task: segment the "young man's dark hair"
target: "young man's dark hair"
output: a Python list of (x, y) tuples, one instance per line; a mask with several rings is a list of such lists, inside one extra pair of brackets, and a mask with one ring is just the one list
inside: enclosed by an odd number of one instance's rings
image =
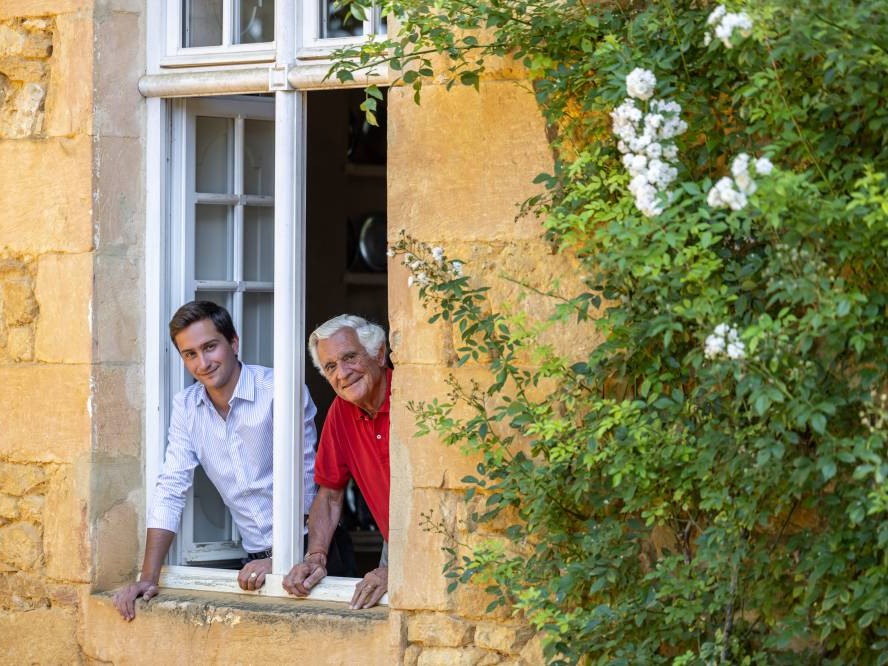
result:
[(219, 333), (223, 335), (228, 342), (232, 343), (237, 336), (230, 314), (225, 308), (209, 301), (192, 301), (181, 306), (175, 313), (169, 323), (169, 329), (171, 340), (176, 344), (176, 336), (182, 331), (197, 322), (206, 319), (210, 319)]

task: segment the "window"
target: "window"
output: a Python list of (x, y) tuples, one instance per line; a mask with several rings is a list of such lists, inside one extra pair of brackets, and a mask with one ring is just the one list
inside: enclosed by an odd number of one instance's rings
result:
[[(172, 144), (180, 146), (169, 188), (173, 195), (172, 220), (181, 243), (170, 263), (171, 307), (194, 299), (209, 300), (224, 306), (231, 314), (241, 340), (240, 357), (244, 363), (273, 366), (274, 204), (274, 99), (269, 97), (235, 97), (181, 101), (172, 106)], [(200, 467), (182, 519), (184, 528), (175, 548), (176, 560), (188, 564), (210, 564), (237, 567), (244, 554), (239, 545), (239, 535), (219, 495)], [(176, 353), (170, 355), (171, 394), (192, 382)]]
[(275, 0), (162, 0), (159, 6), (151, 6), (156, 22), (166, 35), (157, 63), (163, 67), (210, 66), (237, 63), (274, 62), (279, 51), (275, 31), (275, 15), (291, 16), (288, 28), (297, 27), (301, 57), (320, 57), (331, 48), (386, 30), (386, 19), (376, 5), (366, 16), (356, 17), (346, 8), (340, 7), (336, 0), (303, 0), (299, 2)]
[[(384, 154), (349, 168), (348, 152), (354, 148), (356, 129), (348, 126), (359, 91), (307, 92), (298, 88), (301, 72), (320, 66), (331, 45), (358, 38), (384, 25), (376, 13), (357, 27), (348, 23), (327, 0), (169, 0), (150, 4), (147, 24), (149, 68), (139, 87), (147, 94), (147, 294), (146, 379), (147, 497), (162, 463), (170, 398), (190, 381), (164, 330), (173, 311), (185, 301), (201, 297), (227, 306), (240, 335), (242, 360), (275, 367), (274, 464), (274, 574), (265, 591), (272, 594), (281, 577), (302, 554), (301, 502), (302, 416), (302, 382), (307, 379), (319, 408), (318, 429), (333, 393), (304, 368), (306, 329), (344, 310), (359, 311), (385, 323), (385, 271), (357, 251), (355, 241), (363, 229), (370, 245), (384, 237), (385, 178)], [(175, 565), (236, 565), (242, 554), (236, 529), (210, 482), (198, 471), (164, 583), (209, 589), (232, 589), (233, 577)], [(353, 583), (338, 589), (332, 580), (319, 592), (322, 598), (349, 600)], [(154, 34), (166, 34), (163, 44), (152, 40)], [(330, 80), (322, 85), (339, 89), (339, 83)], [(306, 298), (306, 281), (313, 287)]]
[(370, 13), (357, 19), (350, 11), (348, 7), (341, 7), (336, 0), (309, 0), (303, 4), (303, 41), (305, 47), (318, 46), (339, 46), (355, 39), (385, 32), (386, 21), (378, 6), (374, 5)]
[(227, 47), (246, 44), (274, 42), (274, 0), (184, 0), (173, 5), (174, 11), (178, 10), (171, 23), (178, 28), (177, 32), (179, 46), (183, 48), (208, 47), (216, 46)]

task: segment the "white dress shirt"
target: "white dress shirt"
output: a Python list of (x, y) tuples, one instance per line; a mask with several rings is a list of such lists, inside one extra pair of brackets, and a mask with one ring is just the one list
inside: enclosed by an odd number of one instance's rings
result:
[[(178, 531), (188, 489), (193, 485), (194, 467), (200, 464), (221, 496), (240, 532), (243, 548), (248, 552), (259, 552), (272, 546), (273, 467), (273, 369), (243, 364), (230, 404), (230, 410), (225, 420), (219, 415), (202, 384), (195, 383), (177, 394), (174, 398), (163, 470), (158, 478), (147, 519), (147, 527)], [(315, 495), (314, 464), (317, 433), (314, 421), (316, 409), (306, 386), (304, 390), (304, 452), (303, 469), (304, 509), (307, 514)]]

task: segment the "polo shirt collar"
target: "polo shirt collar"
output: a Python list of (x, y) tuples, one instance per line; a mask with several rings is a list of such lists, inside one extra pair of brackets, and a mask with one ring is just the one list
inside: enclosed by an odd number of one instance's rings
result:
[[(390, 401), (392, 382), (392, 368), (386, 368), (386, 392), (384, 401), (377, 411), (376, 416), (382, 413), (388, 413), (390, 410)], [(346, 401), (345, 402), (352, 407), (354, 419), (358, 420), (365, 419), (372, 420), (364, 411), (353, 404)]]

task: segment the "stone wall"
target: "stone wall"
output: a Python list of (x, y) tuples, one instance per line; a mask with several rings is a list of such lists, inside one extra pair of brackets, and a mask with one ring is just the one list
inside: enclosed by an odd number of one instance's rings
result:
[(18, 0), (0, 3), (0, 402), (4, 410), (0, 432), (0, 644), (3, 663), (77, 663), (88, 660), (81, 644), (84, 605), (94, 587), (130, 578), (139, 541), (138, 515), (143, 496), (130, 493), (141, 486), (141, 382), (143, 287), (140, 276), (143, 250), (142, 102), (135, 85), (143, 68), (141, 3), (130, 0)]
[(0, 22), (0, 138), (19, 138), (39, 136), (44, 132), (44, 106), (50, 70), (49, 60), (53, 52), (53, 41), (54, 25), (52, 19), (41, 17), (19, 17)]
[[(506, 62), (482, 81), (480, 91), (457, 86), (447, 92), (443, 86), (425, 86), (420, 107), (414, 105), (411, 89), (393, 88), (389, 95), (389, 238), (394, 241), (402, 228), (423, 242), (443, 247), (449, 256), (465, 260), (465, 273), (491, 286), (490, 298), (495, 307), (508, 302), (530, 314), (541, 311), (541, 297), (518, 298), (519, 287), (499, 276), (506, 274), (547, 289), (557, 277), (566, 288), (579, 288), (579, 267), (562, 256), (554, 256), (542, 238), (539, 220), (517, 217), (519, 204), (537, 192), (533, 177), (553, 166), (544, 124), (521, 72)], [(442, 550), (454, 536), (461, 544), (502, 537), (503, 525), (478, 524), (471, 520), (472, 507), (466, 504), (460, 479), (475, 472), (476, 461), (430, 437), (416, 438), (414, 421), (405, 403), (447, 396), (446, 378), (452, 374), (461, 380), (486, 377), (486, 371), (475, 364), (455, 368), (454, 333), (444, 321), (431, 326), (402, 265), (390, 265), (389, 282), (391, 342), (395, 370), (392, 406), (392, 510), (390, 591), (393, 611), (393, 633), (400, 638), (402, 663), (423, 666), (463, 664), (540, 664), (543, 660), (538, 639), (527, 625), (500, 608), (488, 613), (489, 597), (480, 588), (459, 586), (450, 594), (441, 570), (447, 558)], [(560, 330), (549, 340), (562, 350), (588, 348), (594, 341), (588, 332)], [(442, 533), (423, 529), (424, 516), (430, 514), (444, 526)]]
[[(5, 407), (0, 436), (0, 629), (4, 659), (11, 663), (81, 661), (81, 652), (76, 640), (77, 613), (89, 582), (87, 505), (90, 446), (90, 301), (92, 292), (91, 147), (88, 116), (82, 113), (76, 128), (60, 119), (73, 113), (58, 93), (63, 90), (61, 63), (80, 38), (86, 42), (78, 48), (88, 49), (92, 38), (86, 22), (76, 36), (67, 31), (72, 17), (41, 11), (15, 16), (9, 2), (0, 7), (0, 353), (0, 403)], [(58, 640), (42, 640), (38, 634), (58, 636)], [(79, 74), (92, 76), (89, 68)]]

